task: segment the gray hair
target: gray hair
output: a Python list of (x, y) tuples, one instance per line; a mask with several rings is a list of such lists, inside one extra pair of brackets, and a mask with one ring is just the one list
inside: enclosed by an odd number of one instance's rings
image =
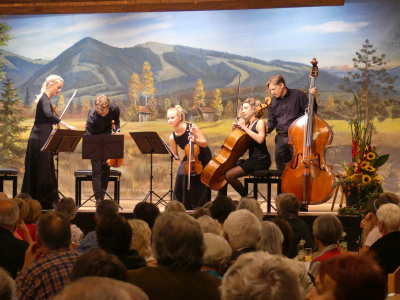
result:
[(380, 207), (377, 211), (377, 215), (378, 221), (383, 221), (385, 227), (388, 232), (392, 232), (399, 231), (400, 227), (400, 207), (394, 204), (390, 203), (389, 204), (385, 204)]
[(83, 277), (65, 286), (63, 290), (53, 300), (126, 300), (149, 300), (149, 299), (142, 289), (132, 284), (109, 278), (101, 277)]
[(131, 248), (136, 249), (142, 257), (147, 258), (151, 257), (152, 255), (152, 251), (150, 246), (151, 240), (151, 231), (149, 226), (145, 221), (137, 219), (132, 219), (127, 221), (130, 225), (132, 229), (132, 241)]
[(313, 224), (313, 232), (315, 237), (325, 246), (331, 245), (332, 244), (336, 244), (339, 239), (341, 238), (343, 230), (342, 225), (340, 221), (336, 216), (327, 214), (326, 215), (322, 215), (316, 218)]
[(187, 213), (186, 212), (186, 210), (183, 204), (180, 202), (176, 200), (173, 200), (169, 202), (165, 207), (164, 213), (179, 212)]
[(275, 199), (277, 210), (281, 216), (285, 215), (286, 214), (292, 214), (297, 216), (300, 207), (300, 203), (297, 197), (292, 193), (283, 193), (278, 195)]
[(195, 219), (184, 213), (178, 212), (170, 212), (172, 213), (163, 214), (156, 219), (153, 235), (153, 252), (157, 261), (160, 266), (170, 266), (175, 269), (190, 270), (200, 270), (203, 262), (204, 248), (203, 232)]
[(0, 299), (4, 300), (8, 300), (17, 299), (16, 295), (16, 291), (15, 284), (13, 280), (5, 270), (3, 270), (0, 266)]
[(256, 247), (260, 237), (261, 233), (261, 223), (254, 214), (247, 210), (241, 210), (235, 211), (229, 214), (223, 225), (223, 231), (226, 233), (228, 242), (234, 251), (235, 250), (244, 247)]
[(3, 227), (9, 227), (14, 228), (17, 223), (19, 215), (19, 209), (17, 203), (11, 200), (5, 199), (4, 199), (0, 201), (0, 226)]
[(232, 254), (232, 251), (228, 243), (222, 236), (211, 233), (204, 233), (204, 237), (205, 251), (203, 256), (204, 264), (205, 265), (217, 268), (219, 265), (225, 266), (229, 261)]
[(37, 235), (45, 246), (51, 250), (58, 249), (64, 247), (68, 247), (71, 243), (71, 233), (70, 224), (68, 219), (63, 213), (57, 212), (49, 211), (40, 218), (36, 227)]
[(242, 197), (237, 206), (236, 210), (244, 209), (248, 210), (254, 214), (259, 220), (261, 223), (263, 219), (263, 212), (259, 204), (255, 199), (256, 198), (246, 197)]
[(210, 217), (210, 216), (205, 215), (200, 217), (196, 220), (198, 222), (204, 233), (213, 233), (219, 235), (220, 235), (221, 230), (221, 226), (219, 222), (216, 220)]
[(259, 243), (258, 241), (257, 249), (264, 251), (266, 251), (271, 254), (275, 254), (282, 255), (282, 244), (284, 240), (284, 236), (280, 229), (274, 222), (267, 221), (262, 222), (261, 237)]
[(77, 210), (75, 202), (72, 198), (63, 198), (56, 204), (55, 211), (56, 211), (64, 214), (70, 221), (74, 219), (77, 213)]
[(283, 299), (298, 300), (302, 299), (302, 287), (300, 286), (298, 277), (282, 257), (275, 255), (271, 255), (262, 251), (243, 254), (238, 259), (228, 270), (224, 276), (220, 290), (222, 300), (281, 300)]

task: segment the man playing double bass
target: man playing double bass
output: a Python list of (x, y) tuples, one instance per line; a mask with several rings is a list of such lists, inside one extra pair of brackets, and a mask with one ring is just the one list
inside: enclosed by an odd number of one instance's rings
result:
[[(115, 104), (110, 104), (108, 97), (104, 95), (101, 95), (96, 98), (94, 107), (89, 111), (86, 126), (86, 135), (109, 135), (113, 132), (112, 121), (116, 122), (115, 123), (114, 133), (120, 128), (120, 108)], [(110, 172), (110, 166), (104, 161), (91, 159), (92, 169), (92, 185), (94, 194), (96, 201), (96, 206), (101, 200), (101, 189), (107, 190)], [(102, 168), (103, 170), (103, 187), (101, 187), (101, 182)]]

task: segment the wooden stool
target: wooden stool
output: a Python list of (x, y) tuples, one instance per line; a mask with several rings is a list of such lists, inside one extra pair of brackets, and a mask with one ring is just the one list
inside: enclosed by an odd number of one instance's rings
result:
[(0, 192), (3, 192), (4, 185), (4, 181), (13, 181), (13, 197), (14, 199), (17, 194), (17, 181), (18, 175), (17, 177), (18, 171), (18, 170), (10, 168), (0, 168)]
[[(76, 179), (75, 182), (75, 193), (76, 205), (79, 206), (81, 205), (81, 185), (82, 181), (92, 181), (92, 170), (79, 170), (74, 172), (74, 175)], [(109, 181), (114, 181), (114, 199), (110, 198), (111, 200), (115, 200), (119, 205), (120, 197), (120, 178), (122, 174), (122, 172), (117, 170), (112, 169), (110, 170), (110, 174)]]
[[(248, 184), (253, 182), (253, 194), (256, 201), (259, 193), (264, 199), (263, 203), (265, 201), (268, 203), (267, 212), (271, 212), (271, 206), (272, 208), (271, 200), (272, 196), (271, 195), (272, 184), (277, 184), (277, 194), (281, 194), (281, 180), (282, 172), (275, 170), (261, 170), (259, 171), (255, 171), (249, 175), (249, 177), (244, 179), (245, 184), (245, 188), (249, 195), (248, 188)], [(266, 183), (268, 185), (268, 189), (267, 198), (258, 191), (258, 184), (262, 183)]]

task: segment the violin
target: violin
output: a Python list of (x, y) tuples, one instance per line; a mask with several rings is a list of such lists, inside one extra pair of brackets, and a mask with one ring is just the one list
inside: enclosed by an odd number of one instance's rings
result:
[[(121, 166), (123, 162), (123, 161), (122, 157), (121, 159), (109, 159), (108, 158), (107, 163), (110, 167), (117, 168)], [(116, 127), (115, 126), (115, 122), (113, 119), (111, 123), (112, 124), (112, 128), (114, 133), (112, 134), (115, 134)]]
[[(184, 171), (188, 176), (188, 181), (187, 188), (189, 191), (190, 187), (190, 177), (193, 176), (199, 175), (203, 171), (203, 167), (201, 163), (198, 158), (198, 156), (200, 153), (200, 149), (199, 145), (189, 140), (189, 142), (185, 147), (185, 154), (187, 158), (187, 160), (185, 163), (184, 167)], [(188, 129), (189, 131), (189, 139), (192, 135), (193, 137), (192, 128), (192, 123), (189, 123)]]
[[(289, 144), (293, 146), (294, 152), (291, 160), (286, 166), (282, 174), (281, 183), (281, 189), (283, 193), (293, 193), (302, 203), (309, 204), (320, 204), (329, 200), (333, 194), (333, 186), (335, 182), (335, 178), (332, 170), (332, 166), (326, 164), (325, 159), (325, 153), (327, 149), (331, 147), (331, 143), (333, 138), (333, 133), (331, 127), (321, 118), (314, 112), (314, 96), (310, 91), (308, 110), (306, 114), (293, 122), (290, 126), (288, 132), (289, 140)], [(310, 74), (310, 89), (314, 88), (315, 84), (315, 79), (318, 75), (318, 69), (315, 57), (311, 62), (312, 66)]]

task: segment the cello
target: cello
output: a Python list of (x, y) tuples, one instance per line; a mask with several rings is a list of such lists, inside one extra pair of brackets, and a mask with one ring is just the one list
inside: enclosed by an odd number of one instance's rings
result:
[[(293, 193), (303, 204), (319, 204), (324, 203), (332, 197), (333, 193), (333, 186), (335, 182), (335, 178), (332, 170), (332, 166), (326, 164), (325, 159), (325, 153), (327, 149), (331, 147), (331, 143), (333, 138), (333, 133), (331, 127), (321, 118), (314, 112), (314, 96), (310, 91), (308, 109), (306, 114), (294, 121), (290, 126), (288, 131), (289, 143), (294, 148), (292, 159), (286, 166), (283, 172), (281, 180), (281, 189), (283, 193)], [(311, 62), (312, 66), (310, 74), (310, 89), (315, 88), (315, 79), (318, 75), (318, 63), (315, 58)]]
[[(198, 157), (200, 153), (200, 149), (199, 145), (196, 144), (189, 140), (189, 142), (185, 147), (185, 154), (187, 158), (187, 160), (185, 163), (184, 167), (184, 171), (188, 176), (188, 180), (187, 189), (190, 190), (190, 177), (193, 176), (199, 175), (203, 171), (203, 167)], [(189, 123), (189, 137), (193, 136), (192, 131), (192, 123)]]

